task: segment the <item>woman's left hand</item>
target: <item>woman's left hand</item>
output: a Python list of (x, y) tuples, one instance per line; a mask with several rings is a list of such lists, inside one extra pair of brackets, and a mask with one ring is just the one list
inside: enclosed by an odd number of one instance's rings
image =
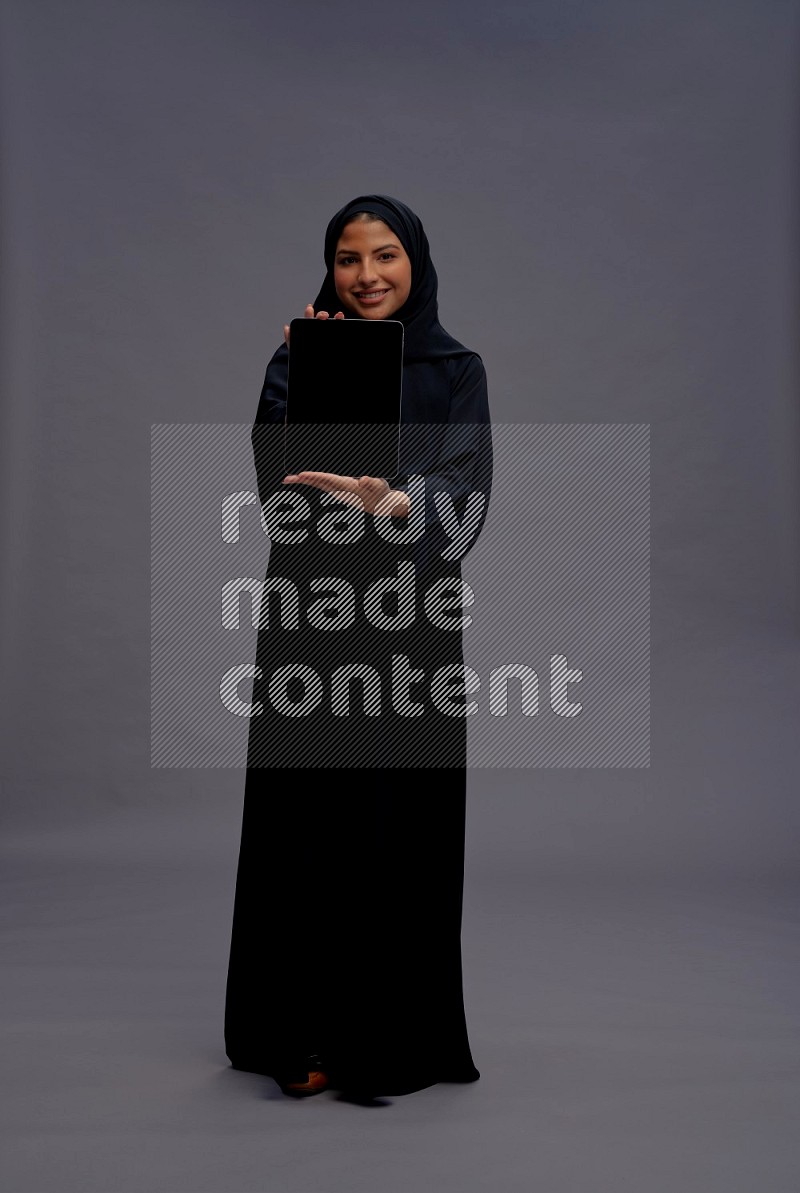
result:
[(383, 478), (364, 476), (358, 478), (311, 471), (288, 475), (284, 479), (284, 484), (307, 484), (323, 491), (332, 493), (340, 500), (346, 504), (357, 506), (376, 516), (408, 516), (410, 505), (408, 494), (403, 491), (391, 489), (387, 481)]

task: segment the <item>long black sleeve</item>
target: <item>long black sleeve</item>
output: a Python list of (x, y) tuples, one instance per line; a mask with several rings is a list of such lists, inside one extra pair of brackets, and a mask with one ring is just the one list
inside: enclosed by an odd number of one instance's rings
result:
[(268, 364), (251, 435), (259, 496), (262, 505), (279, 489), (283, 489), (284, 465), (284, 429), (288, 383), (288, 346), (284, 343), (274, 353)]

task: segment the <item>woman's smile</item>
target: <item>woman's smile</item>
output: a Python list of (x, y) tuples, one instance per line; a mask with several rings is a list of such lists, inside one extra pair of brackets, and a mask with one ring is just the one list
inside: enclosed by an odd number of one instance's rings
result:
[(366, 291), (357, 291), (355, 295), (358, 301), (364, 305), (375, 305), (383, 300), (384, 296), (389, 293), (389, 288)]
[(411, 287), (411, 262), (394, 231), (382, 221), (362, 221), (357, 219), (345, 225), (337, 246), (334, 267), (334, 282), (337, 294), (343, 306), (353, 312), (368, 318), (388, 318), (403, 306), (409, 295)]

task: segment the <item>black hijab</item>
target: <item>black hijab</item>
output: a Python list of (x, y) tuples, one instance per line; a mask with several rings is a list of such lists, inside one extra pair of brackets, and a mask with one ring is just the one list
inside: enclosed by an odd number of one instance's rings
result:
[[(443, 532), (434, 498), (436, 492), (449, 492), (461, 517), (472, 489), (490, 493), (492, 458), (490, 424), (485, 370), (480, 356), (450, 335), (438, 321), (438, 280), (421, 220), (403, 203), (387, 195), (360, 195), (345, 205), (331, 220), (326, 231), (324, 255), (327, 272), (313, 308), (334, 314), (343, 309), (333, 282), (334, 253), (343, 229), (358, 211), (373, 212), (397, 234), (411, 261), (412, 276), (409, 297), (393, 316), (404, 324), (404, 365), (412, 366), (403, 377), (403, 408), (400, 470), (392, 482), (393, 489), (405, 488), (411, 474), (426, 476), (426, 521), (429, 531), (415, 547), (415, 559), (420, 566), (430, 560), (437, 568), (442, 565)], [(284, 424), (288, 386), (288, 345), (283, 341), (268, 364), (252, 436), (262, 504), (282, 484), (283, 470), (282, 430), (271, 439), (260, 424)], [(319, 501), (322, 495), (312, 488), (305, 499)], [(462, 358), (452, 374), (446, 361)], [(363, 316), (344, 311), (345, 317), (359, 318)]]
[[(332, 315), (344, 308), (336, 292), (333, 275), (336, 247), (345, 225), (360, 211), (373, 212), (394, 231), (411, 260), (411, 287), (408, 300), (391, 316), (404, 324), (404, 363), (425, 362), (447, 358), (476, 355), (443, 329), (438, 317), (438, 277), (430, 255), (429, 245), (421, 220), (411, 209), (398, 200), (384, 194), (366, 194), (351, 200), (334, 215), (326, 230), (324, 256), (327, 272), (314, 305), (314, 311), (325, 310)], [(357, 314), (344, 310), (345, 318), (363, 318)]]

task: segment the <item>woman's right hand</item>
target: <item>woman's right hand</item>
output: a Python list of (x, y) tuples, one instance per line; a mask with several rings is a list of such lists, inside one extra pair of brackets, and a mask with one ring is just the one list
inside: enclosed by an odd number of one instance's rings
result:
[[(320, 311), (315, 314), (313, 304), (308, 304), (305, 309), (304, 318), (327, 319), (331, 317), (327, 311)], [(284, 325), (284, 337), (287, 347), (289, 343), (290, 333), (290, 325)], [(344, 313), (340, 311), (333, 316), (334, 319), (344, 319)]]

